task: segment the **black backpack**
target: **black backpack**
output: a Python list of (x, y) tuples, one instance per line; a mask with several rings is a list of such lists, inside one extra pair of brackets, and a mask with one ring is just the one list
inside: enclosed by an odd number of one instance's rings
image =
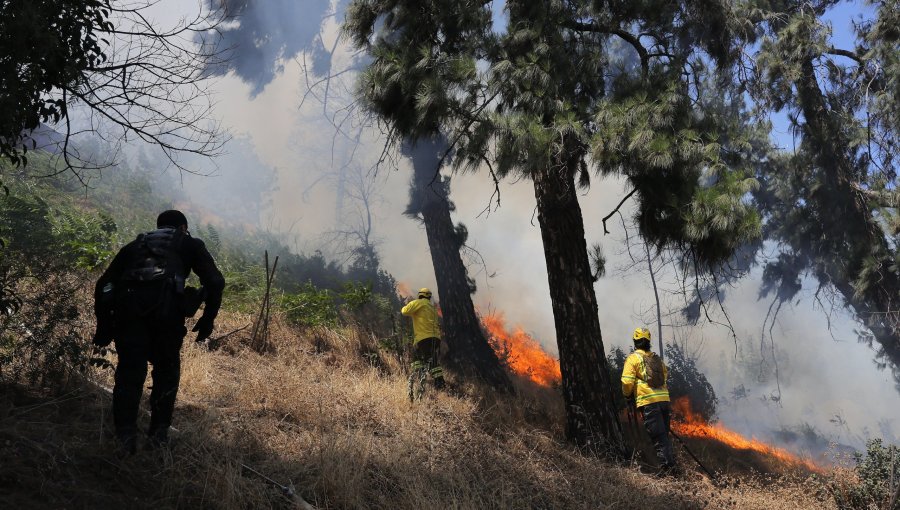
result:
[(133, 250), (117, 285), (118, 290), (116, 298), (124, 315), (134, 317), (148, 316), (153, 312), (159, 312), (165, 315), (179, 313), (176, 309), (184, 292), (184, 265), (179, 252), (185, 235), (182, 230), (171, 228), (163, 228), (139, 235), (135, 241), (137, 247)]

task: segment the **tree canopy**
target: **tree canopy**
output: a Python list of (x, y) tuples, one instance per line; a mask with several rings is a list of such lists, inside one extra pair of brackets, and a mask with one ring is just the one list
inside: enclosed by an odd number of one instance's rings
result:
[(831, 41), (831, 27), (822, 17), (838, 1), (788, 2), (756, 7), (741, 13), (753, 29), (746, 37), (758, 45), (751, 94), (764, 111), (787, 113), (798, 146), (791, 152), (773, 150), (771, 158), (758, 167), (757, 177), (762, 186), (753, 194), (755, 203), (763, 215), (765, 238), (777, 245), (777, 256), (765, 262), (763, 294), (781, 302), (791, 301), (801, 289), (803, 276), (818, 281), (816, 299), (829, 299), (850, 309), (861, 325), (860, 338), (877, 347), (877, 355), (893, 367), (895, 379), (900, 389), (900, 224), (896, 161), (897, 154), (898, 100), (900, 96), (900, 32), (898, 28), (898, 1), (875, 2), (875, 18), (854, 23), (855, 46), (851, 48), (836, 48)]
[[(212, 117), (212, 101), (207, 88), (203, 86), (205, 68), (217, 61), (219, 55), (213, 45), (196, 44), (192, 36), (205, 34), (214, 29), (220, 20), (212, 14), (198, 11), (195, 16), (164, 29), (157, 26), (148, 12), (156, 1), (126, 2), (115, 0), (2, 0), (0, 8), (0, 102), (4, 115), (0, 122), (0, 155), (16, 164), (27, 164), (27, 150), (38, 148), (39, 142), (34, 133), (44, 124), (50, 125), (49, 134), (40, 137), (45, 149), (62, 155), (66, 168), (74, 170), (101, 167), (111, 163), (110, 158), (82, 151), (72, 138), (81, 133), (90, 133), (112, 144), (112, 154), (124, 138), (138, 139), (158, 148), (169, 162), (179, 167), (179, 155), (188, 153), (209, 156), (219, 153), (225, 138)], [(71, 115), (77, 107), (79, 116)]]

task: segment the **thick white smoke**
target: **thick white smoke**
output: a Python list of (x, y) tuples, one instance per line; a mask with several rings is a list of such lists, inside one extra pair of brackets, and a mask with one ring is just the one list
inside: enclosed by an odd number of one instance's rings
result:
[[(202, 187), (208, 194), (222, 183), (255, 181), (257, 170), (274, 167), (278, 178), (262, 217), (245, 219), (294, 236), (296, 249), (308, 252), (325, 247), (326, 233), (342, 222), (336, 192), (342, 169), (350, 163), (363, 167), (379, 185), (373, 212), (378, 249), (385, 269), (412, 288), (436, 285), (423, 227), (403, 216), (410, 174), (408, 162), (385, 162), (374, 170), (382, 155), (383, 139), (375, 124), (361, 129), (358, 120), (340, 124), (352, 81), (348, 75), (335, 82), (334, 99), (329, 108), (312, 99), (300, 104), (309, 84), (301, 58), (283, 58), (257, 80), (247, 77), (243, 62), (215, 84), (223, 124), (246, 144), (240, 153), (253, 152), (260, 168), (243, 168), (252, 158), (235, 165), (226, 155), (218, 164), (220, 178), (211, 178)], [(722, 422), (747, 434), (762, 435), (773, 429), (809, 424), (827, 437), (859, 447), (869, 434), (897, 442), (900, 399), (888, 372), (875, 369), (870, 348), (857, 343), (852, 320), (842, 310), (832, 314), (830, 331), (823, 311), (815, 309), (810, 291), (803, 292), (799, 302), (783, 307), (772, 330), (780, 377), (773, 378), (771, 348), (767, 337), (764, 348), (767, 364), (760, 370), (760, 339), (769, 301), (758, 301), (759, 275), (755, 273), (727, 293), (726, 308), (738, 337), (737, 348), (728, 328), (704, 323), (692, 328), (664, 328), (664, 339), (681, 343), (694, 353), (722, 399), (720, 414)], [(455, 221), (463, 221), (469, 229), (469, 243), (482, 254), (486, 267), (472, 266), (479, 288), (474, 300), (481, 309), (502, 309), (510, 323), (520, 325), (540, 339), (551, 353), (556, 353), (553, 322), (540, 234), (534, 215), (533, 189), (529, 181), (501, 183), (500, 209), (492, 203), (493, 183), (483, 174), (454, 176), (450, 196), (457, 206)], [(596, 283), (600, 320), (606, 349), (617, 346), (630, 350), (630, 331), (638, 325), (650, 325), (656, 335), (653, 291), (646, 273), (616, 271), (631, 262), (624, 250), (624, 232), (617, 216), (609, 223), (611, 234), (604, 237), (600, 219), (612, 210), (624, 194), (622, 181), (597, 179), (581, 200), (589, 243), (602, 242), (610, 274)], [(330, 48), (337, 37), (336, 22), (328, 19), (317, 34), (304, 34), (305, 39)], [(255, 16), (256, 30), (265, 33), (267, 17)], [(675, 288), (670, 272), (660, 275), (666, 288)], [(292, 46), (281, 55), (300, 56), (303, 52)], [(677, 299), (667, 298), (668, 311), (677, 309)], [(335, 55), (336, 61), (348, 65), (352, 57)], [(276, 31), (285, 38), (285, 24), (282, 18)], [(241, 188), (228, 185), (228, 193), (238, 193)], [(361, 132), (361, 144), (357, 147), (353, 138)], [(627, 203), (622, 212), (627, 219), (631, 211)], [(663, 318), (666, 325), (678, 317)], [(336, 123), (345, 133), (336, 134)]]

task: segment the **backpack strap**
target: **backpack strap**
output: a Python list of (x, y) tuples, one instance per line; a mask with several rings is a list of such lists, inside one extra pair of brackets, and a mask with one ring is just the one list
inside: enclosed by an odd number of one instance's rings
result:
[(177, 294), (184, 293), (185, 281), (184, 261), (182, 259), (180, 249), (186, 235), (185, 232), (176, 228), (169, 238), (167, 244), (164, 249), (164, 254), (166, 265), (165, 272), (166, 278), (174, 281), (174, 289)]

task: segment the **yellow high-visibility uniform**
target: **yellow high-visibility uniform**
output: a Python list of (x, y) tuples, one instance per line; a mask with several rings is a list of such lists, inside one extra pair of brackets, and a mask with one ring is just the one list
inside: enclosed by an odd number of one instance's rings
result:
[(644, 356), (648, 356), (652, 353), (648, 351), (637, 349), (626, 358), (621, 379), (623, 393), (626, 397), (630, 397), (636, 388), (636, 406), (641, 407), (652, 403), (661, 402), (669, 402), (670, 400), (668, 389), (666, 384), (668, 372), (667, 368), (663, 362), (664, 383), (661, 387), (655, 388), (651, 388), (646, 382), (646, 372), (644, 364)]
[(412, 317), (414, 334), (414, 339), (413, 346), (422, 340), (429, 338), (441, 338), (436, 309), (429, 299), (422, 298), (411, 301), (402, 308), (401, 314)]

